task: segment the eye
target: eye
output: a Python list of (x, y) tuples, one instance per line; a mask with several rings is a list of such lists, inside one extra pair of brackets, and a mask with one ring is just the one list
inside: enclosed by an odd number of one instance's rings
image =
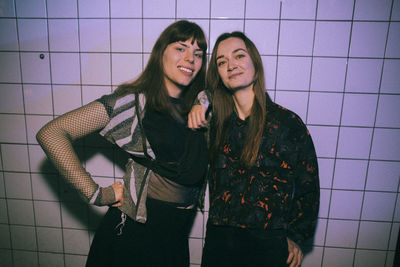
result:
[(218, 63), (217, 61), (217, 66), (219, 67), (225, 64), (227, 62), (223, 61), (219, 61)]
[(237, 57), (237, 59), (240, 59), (246, 56), (243, 54), (239, 54), (235, 57)]
[(184, 52), (186, 50), (182, 47), (176, 47), (175, 49), (180, 52)]
[(196, 57), (200, 59), (204, 58), (203, 57), (203, 53), (196, 53), (194, 54), (195, 56)]

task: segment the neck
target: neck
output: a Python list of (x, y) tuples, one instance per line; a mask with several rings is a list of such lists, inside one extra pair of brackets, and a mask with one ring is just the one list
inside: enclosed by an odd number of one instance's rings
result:
[(233, 99), (235, 104), (236, 110), (240, 119), (244, 120), (251, 114), (251, 110), (254, 100), (254, 95), (253, 86), (251, 86), (241, 90), (236, 91), (233, 95)]

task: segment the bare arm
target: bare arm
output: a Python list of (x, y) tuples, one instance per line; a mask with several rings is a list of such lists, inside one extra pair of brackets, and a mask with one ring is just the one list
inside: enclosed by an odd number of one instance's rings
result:
[[(108, 115), (104, 107), (101, 103), (95, 101), (77, 109), (67, 113), (51, 121), (47, 124), (38, 132), (36, 136), (39, 143), (42, 147), (48, 157), (60, 173), (79, 191), (86, 201), (90, 201), (97, 190), (98, 186), (93, 180), (83, 167), (73, 148), (72, 143), (76, 140), (105, 127), (109, 121)], [(100, 190), (100, 198), (102, 203), (95, 203), (105, 205), (115, 202), (114, 190), (111, 186)]]

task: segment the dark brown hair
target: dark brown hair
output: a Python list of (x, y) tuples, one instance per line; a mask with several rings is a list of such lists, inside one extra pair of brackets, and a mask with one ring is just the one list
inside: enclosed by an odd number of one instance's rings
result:
[(221, 42), (229, 38), (238, 38), (244, 41), (248, 52), (254, 65), (255, 70), (253, 88), (255, 95), (249, 118), (247, 131), (245, 137), (243, 149), (240, 157), (240, 161), (245, 167), (250, 168), (254, 163), (256, 159), (261, 141), (265, 122), (266, 110), (266, 103), (271, 101), (265, 90), (265, 84), (264, 71), (260, 54), (252, 41), (242, 32), (235, 31), (231, 33), (225, 33), (219, 36), (213, 49), (207, 73), (207, 87), (213, 96), (213, 126), (215, 126), (213, 136), (211, 139), (211, 157), (214, 161), (216, 156), (224, 144), (227, 140), (229, 131), (229, 118), (235, 108), (231, 91), (227, 89), (219, 75), (217, 63), (216, 59), (218, 47)]
[(132, 82), (120, 85), (115, 91), (120, 95), (124, 95), (129, 93), (138, 92), (144, 93), (146, 100), (146, 108), (154, 109), (158, 111), (171, 113), (171, 106), (167, 89), (164, 82), (163, 55), (165, 50), (169, 44), (180, 41), (185, 41), (192, 39), (193, 44), (196, 40), (199, 47), (203, 52), (203, 57), (201, 69), (188, 87), (182, 92), (180, 97), (183, 99), (186, 107), (191, 107), (192, 103), (199, 92), (204, 89), (205, 85), (206, 63), (206, 58), (207, 42), (203, 30), (195, 23), (183, 20), (170, 24), (160, 35), (154, 45), (148, 62), (144, 70), (137, 79)]

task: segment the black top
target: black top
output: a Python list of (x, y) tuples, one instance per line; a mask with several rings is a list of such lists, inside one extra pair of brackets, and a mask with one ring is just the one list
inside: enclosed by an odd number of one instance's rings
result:
[(266, 121), (257, 158), (253, 167), (245, 169), (239, 161), (248, 122), (240, 119), (234, 111), (229, 119), (230, 133), (228, 140), (221, 149), (211, 171), (210, 180), (210, 200), (209, 223), (216, 225), (222, 225), (266, 231), (270, 229), (286, 229), (288, 237), (297, 243), (302, 241), (313, 234), (317, 219), (319, 204), (319, 184), (317, 159), (311, 137), (306, 127), (296, 114), (270, 101), (267, 105)]

